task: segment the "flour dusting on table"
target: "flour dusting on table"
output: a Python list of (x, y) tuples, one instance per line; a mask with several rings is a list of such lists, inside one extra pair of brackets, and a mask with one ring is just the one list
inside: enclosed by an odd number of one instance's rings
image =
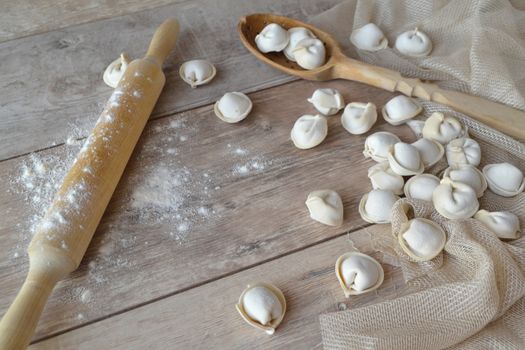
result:
[[(132, 250), (141, 251), (144, 245), (149, 248), (159, 244), (172, 244), (176, 247), (186, 244), (202, 226), (213, 227), (215, 220), (220, 220), (229, 208), (223, 202), (229, 186), (238, 181), (264, 172), (277, 161), (256, 153), (247, 145), (239, 143), (222, 143), (203, 146), (191, 141), (196, 140), (199, 132), (197, 124), (182, 113), (172, 120), (153, 121), (147, 126), (143, 137), (121, 182), (120, 191), (111, 210), (104, 217), (90, 247), (93, 251), (84, 262), (82, 274), (86, 274), (90, 289), (79, 289), (71, 279), (64, 288), (63, 301), (80, 305), (70, 317), (81, 320), (89, 316), (90, 308), (97, 307), (93, 302), (104, 286), (111, 282), (113, 274), (133, 270), (136, 266)], [(64, 146), (32, 154), (21, 162), (13, 179), (13, 191), (24, 199), (30, 209), (30, 219), (16, 227), (21, 239), (12, 255), (13, 259), (26, 258), (25, 250), (37, 225), (51, 202), (65, 175), (76, 159), (77, 154), (90, 143), (89, 138), (81, 138), (88, 132), (76, 130), (64, 139)], [(206, 165), (182, 160), (194, 147), (203, 147), (202, 152), (209, 152), (208, 147), (221, 150), (221, 161), (215, 169)], [(62, 198), (70, 204), (72, 210), (79, 209), (79, 195), (89, 189), (80, 187), (74, 188)], [(64, 224), (65, 218), (57, 211), (46, 224)], [(115, 123), (113, 115), (108, 111), (98, 119), (97, 123)], [(120, 95), (114, 93), (111, 98), (113, 105), (120, 102)], [(87, 174), (93, 174), (93, 169), (87, 165), (83, 171)], [(68, 249), (64, 242), (63, 249)]]

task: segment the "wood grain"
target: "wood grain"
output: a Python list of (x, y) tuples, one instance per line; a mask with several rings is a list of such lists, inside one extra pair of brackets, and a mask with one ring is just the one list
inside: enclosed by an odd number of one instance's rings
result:
[[(241, 44), (235, 31), (236, 24), (241, 16), (252, 12), (269, 11), (306, 19), (331, 7), (337, 0), (309, 0), (301, 2), (301, 7), (293, 0), (274, 2), (270, 0), (252, 1), (227, 0), (219, 2), (208, 0), (195, 0), (143, 11), (123, 16), (66, 28), (62, 30), (0, 43), (0, 135), (0, 160), (63, 143), (76, 127), (78, 136), (87, 136), (87, 128), (98, 116), (104, 103), (111, 93), (111, 89), (103, 83), (102, 74), (107, 65), (126, 50), (132, 58), (142, 57), (155, 28), (167, 17), (175, 17), (181, 22), (181, 34), (174, 54), (169, 57), (165, 69), (167, 81), (163, 94), (152, 115), (153, 119), (213, 102), (227, 91), (239, 91), (250, 92), (276, 85), (295, 79), (258, 62)], [(194, 58), (207, 58), (217, 66), (218, 73), (212, 84), (193, 89), (181, 80), (178, 74), (179, 65), (183, 62)]]
[[(361, 251), (382, 260), (382, 254), (375, 251), (370, 244), (370, 234), (377, 238), (390, 234), (390, 225), (375, 225), (278, 259), (136, 309), (55, 337), (33, 345), (31, 350), (60, 349), (87, 349), (100, 348), (123, 349), (166, 348), (181, 349), (213, 349), (218, 347), (228, 349), (322, 349), (318, 318), (320, 314), (358, 307), (375, 302), (387, 300), (403, 294), (404, 286), (401, 269), (383, 263), (385, 281), (377, 291), (345, 299), (335, 276), (334, 265), (337, 257), (352, 250), (352, 244)], [(240, 294), (247, 284), (252, 284), (259, 281), (269, 281), (279, 287), (285, 294), (288, 306), (287, 314), (274, 335), (269, 336), (245, 323), (237, 313), (234, 306)]]
[(24, 1), (3, 1), (0, 6), (0, 42), (17, 39), (18, 38), (61, 29), (80, 24), (123, 15), (172, 3), (178, 3), (185, 0), (115, 0), (111, 1), (103, 0), (98, 0), (86, 2), (80, 1), (51, 1), (45, 0), (36, 2)]
[[(79, 269), (58, 285), (49, 301), (37, 330), (37, 339), (192, 287), (363, 226), (356, 209), (361, 195), (370, 188), (365, 172), (374, 162), (364, 159), (361, 152), (366, 135), (352, 136), (343, 129), (337, 116), (329, 118), (329, 135), (321, 145), (311, 150), (297, 150), (289, 139), (289, 133), (296, 118), (302, 114), (315, 112), (306, 101), (315, 88), (330, 86), (339, 89), (347, 101), (374, 101), (379, 109), (393, 94), (350, 82), (315, 83), (300, 81), (251, 94), (255, 109), (245, 121), (234, 125), (224, 123), (214, 116), (212, 105), (149, 122)], [(28, 232), (27, 220), (34, 214), (26, 199), (29, 194), (17, 192), (17, 185), (4, 180), (0, 185), (3, 200), (0, 205), (4, 217), (0, 224), (0, 283), (2, 290), (0, 301), (0, 315), (4, 312), (21, 285), (27, 265), (23, 251)], [(328, 187), (340, 192), (346, 207), (345, 224), (340, 228), (330, 228), (309, 220), (304, 201), (309, 191)], [(29, 156), (2, 162), (0, 177), (11, 180), (19, 174), (21, 166)], [(407, 127), (394, 127), (380, 123), (371, 131), (384, 130), (394, 131), (407, 141), (414, 139)], [(61, 156), (67, 153), (66, 145), (39, 153)]]

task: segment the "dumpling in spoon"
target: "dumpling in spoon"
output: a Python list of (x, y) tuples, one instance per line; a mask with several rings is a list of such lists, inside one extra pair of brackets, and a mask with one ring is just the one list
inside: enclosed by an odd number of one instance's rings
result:
[(296, 46), (292, 52), (295, 59), (298, 65), (303, 68), (308, 70), (317, 68), (321, 66), (325, 63), (325, 59), (326, 53), (325, 48), (323, 42), (318, 39), (314, 38), (305, 38), (298, 42)]
[(287, 30), (283, 28), (279, 25), (275, 23), (271, 23), (266, 26), (263, 29), (255, 38), (255, 42), (259, 50), (264, 53), (273, 52), (279, 52), (285, 49), (288, 44), (289, 40), (289, 34)]
[(293, 54), (293, 51), (296, 47), (299, 41), (306, 38), (316, 38), (312, 32), (306, 28), (302, 27), (293, 27), (288, 30), (289, 36), (289, 42), (283, 52), (288, 59), (293, 62), (297, 62)]

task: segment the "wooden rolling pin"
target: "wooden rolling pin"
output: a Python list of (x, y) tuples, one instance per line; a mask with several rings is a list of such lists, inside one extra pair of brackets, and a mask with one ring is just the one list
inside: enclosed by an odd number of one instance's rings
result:
[(28, 346), (46, 302), (56, 283), (73, 271), (78, 267), (137, 142), (161, 92), (165, 82), (165, 77), (162, 71), (162, 64), (175, 45), (179, 30), (178, 21), (169, 18), (155, 32), (145, 58), (134, 61), (129, 65), (91, 133), (66, 176), (51, 205), (40, 223), (28, 249), (29, 261), (29, 270), (25, 281), (18, 295), (0, 322), (0, 350), (24, 349)]

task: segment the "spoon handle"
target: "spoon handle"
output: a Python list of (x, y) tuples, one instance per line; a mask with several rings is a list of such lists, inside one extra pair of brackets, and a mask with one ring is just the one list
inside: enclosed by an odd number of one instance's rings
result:
[(446, 105), (460, 112), (470, 116), (487, 125), (520, 140), (525, 140), (525, 112), (487, 99), (455, 91), (442, 89), (435, 84), (425, 83), (418, 79), (404, 77), (398, 72), (365, 63), (343, 56), (336, 65), (334, 73), (335, 77), (360, 82), (394, 92), (398, 91), (408, 96), (417, 97), (425, 100), (432, 101)]

